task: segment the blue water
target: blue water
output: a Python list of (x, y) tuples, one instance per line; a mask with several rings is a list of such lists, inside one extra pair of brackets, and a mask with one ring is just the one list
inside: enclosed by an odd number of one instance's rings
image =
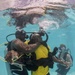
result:
[[(53, 30), (49, 30), (48, 28), (47, 32), (49, 36), (49, 38), (48, 43), (52, 50), (53, 50), (53, 49), (56, 45), (58, 48), (61, 43), (62, 43), (66, 45), (67, 47), (68, 48), (69, 48), (73, 57), (73, 62), (74, 64), (75, 62), (75, 57), (74, 59), (75, 53), (75, 16), (71, 16), (74, 14), (75, 15), (74, 13), (69, 13), (68, 12), (69, 16), (67, 23), (68, 24), (70, 25), (67, 27), (66, 26), (62, 28), (60, 28)], [(2, 15), (0, 18), (0, 56), (3, 57), (4, 57), (4, 53), (6, 46), (2, 45), (7, 42), (6, 39), (6, 37), (8, 34), (15, 33), (16, 29), (15, 26), (8, 26), (7, 23), (8, 19), (9, 21), (9, 16), (3, 17)], [(6, 63), (0, 60), (0, 75), (8, 75), (6, 64)], [(29, 31), (38, 31), (38, 26), (36, 25), (29, 25), (25, 28), (24, 29), (24, 30)], [(73, 65), (67, 75), (75, 75), (75, 66), (73, 63)], [(51, 75), (56, 75), (56, 72), (55, 71), (57, 67), (56, 66), (56, 62), (53, 69), (50, 69), (50, 71)], [(12, 37), (9, 37), (9, 41), (10, 40), (14, 39), (14, 36), (10, 36)]]

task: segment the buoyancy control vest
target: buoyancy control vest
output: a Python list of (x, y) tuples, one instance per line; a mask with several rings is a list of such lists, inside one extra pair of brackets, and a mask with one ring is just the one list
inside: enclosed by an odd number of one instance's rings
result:
[(54, 64), (52, 57), (52, 53), (51, 53), (49, 48), (47, 44), (45, 43), (47, 42), (42, 42), (40, 46), (39, 46), (35, 52), (31, 53), (31, 60), (30, 58), (31, 62), (29, 65), (27, 62), (26, 68), (27, 66), (28, 70), (34, 70), (32, 71), (38, 70), (36, 69), (40, 66), (44, 66), (44, 67), (48, 66), (49, 68), (53, 68), (53, 64)]

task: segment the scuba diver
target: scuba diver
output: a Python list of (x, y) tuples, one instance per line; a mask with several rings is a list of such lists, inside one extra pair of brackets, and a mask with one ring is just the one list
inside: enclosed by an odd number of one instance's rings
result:
[[(47, 46), (48, 37), (47, 33), (42, 31), (38, 33), (36, 33), (36, 32), (31, 34), (30, 37), (30, 42), (29, 40), (28, 44), (32, 44), (38, 42), (38, 39), (40, 41), (40, 45), (35, 51), (31, 53), (31, 59), (30, 64), (28, 63), (26, 64), (26, 68), (29, 70), (31, 70), (31, 75), (50, 75), (49, 70), (49, 68), (53, 68), (54, 61), (55, 62), (61, 63), (64, 64), (66, 64), (62, 61), (57, 59), (57, 57), (56, 59), (54, 55), (56, 54), (57, 48), (55, 47), (53, 52), (50, 52), (50, 49), (48, 45)], [(42, 40), (42, 36), (43, 36), (46, 35), (46, 40)]]
[[(12, 75), (16, 74), (21, 75), (28, 75), (28, 74), (27, 70), (25, 66), (21, 65), (23, 63), (24, 59), (26, 56), (27, 55), (24, 55), (17, 60), (17, 61), (21, 62), (23, 62), (19, 64), (18, 62), (15, 64), (9, 64), (10, 66), (11, 71)], [(25, 43), (27, 37), (28, 39), (28, 36), (27, 36), (25, 31), (23, 30), (20, 31), (16, 31), (15, 36), (18, 40), (19, 39)], [(11, 48), (11, 42), (13, 41), (10, 41), (7, 46), (7, 51), (10, 52)], [(17, 56), (17, 53), (13, 51), (12, 52), (12, 53), (15, 59), (16, 59), (15, 56), (16, 54)], [(15, 49), (14, 49), (15, 51), (17, 50)]]
[[(33, 44), (33, 43), (37, 43), (38, 41), (40, 41), (40, 44), (39, 47), (34, 52), (31, 53), (32, 54), (31, 60), (33, 64), (33, 68), (32, 69), (30, 69), (30, 66), (28, 67), (28, 65), (27, 66), (28, 68), (31, 70), (31, 75), (49, 75), (49, 69), (48, 66), (45, 65), (46, 63), (44, 61), (42, 62), (43, 59), (42, 58), (47, 58), (48, 57), (48, 49), (46, 47), (47, 44), (43, 41), (41, 36), (45, 35), (42, 33), (39, 32), (39, 33), (36, 33), (37, 32), (33, 33), (30, 35), (30, 40), (28, 44)], [(34, 68), (34, 69), (33, 69)]]
[(61, 44), (59, 48), (60, 51), (57, 57), (59, 59), (66, 62), (67, 64), (67, 68), (66, 66), (61, 64), (57, 64), (58, 69), (56, 70), (57, 74), (58, 75), (66, 75), (70, 69), (72, 65), (73, 61), (73, 59), (71, 55), (68, 51), (68, 50), (64, 44)]

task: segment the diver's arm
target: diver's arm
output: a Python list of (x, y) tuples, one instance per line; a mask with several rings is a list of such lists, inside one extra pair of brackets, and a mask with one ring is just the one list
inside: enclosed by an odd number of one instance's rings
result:
[(21, 40), (17, 39), (15, 40), (13, 40), (11, 44), (11, 49), (15, 49), (14, 48), (19, 52), (26, 53), (34, 52), (36, 49), (37, 48), (39, 47), (40, 43), (30, 44), (31, 45), (24, 44)]
[(66, 58), (66, 62), (68, 65), (67, 64), (68, 67), (72, 66), (72, 60), (70, 54), (67, 54)]
[(30, 44), (26, 46), (25, 53), (29, 53), (33, 52), (39, 47), (40, 43), (36, 43), (34, 44)]
[(54, 56), (53, 57), (54, 62), (60, 63), (61, 64), (67, 67), (66, 68), (66, 69), (70, 67), (70, 62), (68, 62), (58, 59)]
[(53, 57), (53, 61), (59, 63), (64, 64), (64, 62), (63, 61), (58, 59), (54, 56)]
[(10, 52), (9, 50), (5, 56), (5, 59), (6, 61), (11, 63), (14, 62), (13, 59), (18, 59), (19, 55), (16, 51), (12, 50)]

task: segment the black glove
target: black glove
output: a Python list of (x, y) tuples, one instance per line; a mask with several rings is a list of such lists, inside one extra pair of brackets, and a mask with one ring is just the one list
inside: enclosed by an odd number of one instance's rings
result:
[(58, 50), (57, 46), (56, 48), (55, 46), (52, 53), (53, 56), (56, 55), (56, 54)]

